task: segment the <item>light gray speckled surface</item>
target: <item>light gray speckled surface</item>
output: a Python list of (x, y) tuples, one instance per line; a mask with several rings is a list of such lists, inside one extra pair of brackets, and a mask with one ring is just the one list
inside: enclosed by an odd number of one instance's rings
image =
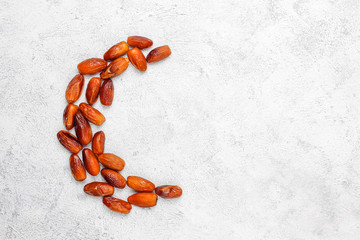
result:
[[(358, 0), (335, 0), (159, 1), (70, 1), (0, 0), (0, 65), (2, 70), (0, 84), (0, 239), (234, 239), (341, 240), (360, 239), (360, 4)], [(173, 53), (166, 61), (149, 65), (147, 72), (141, 73), (131, 67), (122, 75), (114, 79), (115, 99), (110, 109), (95, 103), (108, 119), (101, 129), (107, 134), (106, 151), (116, 153), (127, 161), (123, 175), (140, 175), (158, 184), (179, 184), (184, 190), (183, 197), (175, 200), (159, 199), (157, 207), (150, 209), (134, 208), (128, 217), (112, 212), (101, 204), (101, 199), (85, 195), (82, 190), (84, 183), (75, 182), (69, 170), (68, 160), (69, 154), (57, 141), (56, 134), (62, 127), (62, 112), (66, 105), (64, 92), (69, 81), (77, 72), (76, 65), (88, 57), (99, 57), (113, 44), (125, 39), (130, 35), (144, 35), (154, 40), (154, 46), (169, 44)], [(131, 190), (116, 190), (116, 197), (127, 198)], [(86, 181), (101, 180), (101, 176), (89, 176)]]

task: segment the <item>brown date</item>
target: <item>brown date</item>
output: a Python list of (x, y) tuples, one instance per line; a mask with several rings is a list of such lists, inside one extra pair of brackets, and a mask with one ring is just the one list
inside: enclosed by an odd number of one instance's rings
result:
[(124, 214), (128, 214), (132, 208), (131, 204), (130, 204), (127, 202), (117, 198), (111, 197), (103, 197), (103, 204), (109, 208), (110, 209), (114, 211), (119, 212)]
[(107, 63), (104, 59), (98, 58), (91, 58), (86, 60), (85, 60), (78, 64), (77, 68), (78, 68), (80, 74), (85, 75), (89, 74), (93, 74), (101, 71), (106, 68), (107, 64)]
[(90, 149), (86, 148), (82, 151), (83, 160), (85, 167), (88, 173), (94, 176), (98, 175), (100, 171), (100, 166), (98, 161), (95, 155)]
[(94, 154), (98, 156), (99, 155), (103, 153), (104, 153), (105, 135), (103, 132), (104, 131), (100, 131), (95, 133), (92, 142), (92, 150)]
[(109, 196), (113, 195), (114, 191), (114, 187), (106, 183), (102, 182), (92, 182), (90, 183), (85, 185), (84, 188), (84, 192), (90, 195), (95, 196)]
[(77, 154), (72, 154), (69, 159), (70, 167), (72, 174), (76, 181), (82, 181), (86, 179), (86, 172), (84, 167), (82, 163), (80, 158), (79, 158)]
[(142, 193), (137, 193), (130, 196), (127, 199), (129, 203), (140, 207), (151, 207), (155, 206), (157, 202), (157, 198), (158, 198), (156, 194), (151, 192), (140, 192)]
[(147, 55), (146, 60), (148, 63), (157, 62), (162, 60), (166, 58), (170, 55), (171, 55), (171, 51), (168, 45), (166, 45), (164, 46), (158, 47), (154, 49)]
[(145, 37), (139, 36), (130, 36), (129, 38), (128, 36), (127, 42), (130, 46), (139, 48), (140, 49), (148, 48), (149, 47), (153, 45), (153, 41), (152, 40)]
[(66, 129), (69, 130), (73, 128), (74, 124), (74, 116), (78, 110), (79, 108), (79, 107), (75, 105), (70, 103), (71, 104), (68, 104), (63, 113), (63, 122), (65, 126)]
[(126, 42), (124, 41), (121, 42), (116, 44), (109, 49), (104, 55), (104, 59), (107, 60), (113, 60), (120, 57), (122, 55), (126, 53), (129, 49), (129, 48)]
[(80, 111), (78, 111), (75, 115), (74, 117), (75, 121), (75, 129), (76, 135), (81, 144), (86, 145), (91, 142), (92, 138), (92, 131), (90, 125), (86, 119)]
[(105, 70), (100, 74), (100, 77), (103, 79), (107, 79), (115, 77), (123, 73), (128, 67), (129, 63), (129, 59), (127, 58), (119, 57), (109, 64)]
[(121, 171), (124, 168), (125, 164), (124, 160), (117, 156), (113, 154), (109, 153), (104, 153), (98, 156), (98, 158), (99, 162), (104, 166), (113, 170)]
[(155, 185), (150, 181), (146, 179), (136, 176), (128, 176), (127, 179), (127, 184), (128, 186), (136, 191), (141, 192), (150, 192), (154, 191), (155, 187)]
[(101, 83), (101, 79), (97, 77), (93, 77), (89, 82), (87, 86), (86, 92), (86, 96), (87, 102), (91, 105), (92, 105), (97, 101), (100, 89)]
[(141, 51), (140, 49), (135, 47), (127, 52), (127, 55), (130, 61), (134, 67), (141, 71), (146, 71), (147, 67), (147, 63), (144, 55)]
[(65, 96), (68, 103), (73, 103), (78, 100), (81, 95), (84, 85), (84, 79), (83, 75), (77, 74), (69, 83), (66, 90), (66, 96)]
[(105, 120), (106, 120), (104, 116), (101, 112), (89, 105), (85, 103), (81, 103), (79, 106), (80, 109), (82, 113), (86, 119), (94, 124), (99, 126), (102, 125)]
[(60, 143), (67, 149), (71, 152), (73, 153), (77, 153), (83, 148), (81, 143), (80, 143), (76, 137), (69, 132), (64, 130), (62, 130), (57, 133), (57, 137)]
[(121, 174), (116, 171), (109, 169), (102, 169), (101, 171), (101, 175), (103, 176), (106, 181), (107, 182), (111, 185), (117, 188), (121, 188), (121, 189), (125, 188), (126, 184), (126, 180)]
[(163, 185), (155, 188), (155, 193), (159, 196), (163, 198), (176, 198), (181, 196), (182, 194), (182, 190), (179, 186), (171, 185)]
[(100, 89), (100, 100), (102, 104), (106, 106), (110, 106), (112, 104), (114, 93), (114, 88), (113, 83), (111, 79), (108, 79), (104, 81)]

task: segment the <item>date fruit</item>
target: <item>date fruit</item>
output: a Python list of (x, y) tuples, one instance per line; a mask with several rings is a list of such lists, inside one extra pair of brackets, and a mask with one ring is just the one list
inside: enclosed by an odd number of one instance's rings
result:
[(100, 171), (100, 166), (98, 161), (95, 155), (90, 149), (86, 148), (82, 151), (83, 160), (85, 167), (88, 173), (94, 176), (98, 175)]
[(57, 133), (57, 137), (60, 143), (67, 149), (71, 152), (73, 153), (77, 153), (83, 148), (81, 143), (80, 143), (76, 137), (69, 132), (64, 130), (62, 130)]
[(168, 45), (166, 45), (164, 46), (158, 47), (154, 49), (147, 55), (146, 60), (148, 63), (157, 62), (162, 60), (166, 58), (170, 55), (171, 55), (171, 51)]
[(94, 124), (99, 126), (102, 125), (105, 120), (106, 120), (102, 113), (96, 109), (89, 105), (85, 103), (81, 103), (79, 106), (80, 109), (82, 113), (86, 119)]
[(113, 83), (111, 79), (108, 79), (104, 81), (100, 89), (100, 100), (102, 104), (106, 106), (110, 106), (112, 104), (114, 93), (114, 88)]
[(126, 185), (126, 180), (121, 174), (116, 171), (109, 169), (102, 169), (101, 171), (101, 175), (103, 176), (106, 181), (107, 182), (111, 185), (117, 188), (124, 189)]
[(107, 64), (107, 63), (104, 59), (98, 58), (91, 58), (86, 60), (85, 60), (78, 64), (77, 68), (78, 68), (80, 74), (85, 75), (89, 74), (93, 74), (101, 71), (106, 68)]
[(136, 191), (141, 192), (150, 192), (154, 191), (155, 187), (155, 186), (153, 183), (146, 179), (136, 176), (128, 176), (127, 179), (127, 184), (128, 186)]
[(145, 37), (139, 36), (130, 36), (129, 38), (128, 36), (127, 42), (130, 46), (139, 48), (140, 49), (148, 48), (149, 47), (153, 45), (153, 41), (152, 40)]
[(70, 103), (71, 104), (68, 104), (63, 113), (63, 122), (65, 126), (66, 129), (69, 130), (73, 128), (74, 124), (74, 116), (78, 110), (79, 108), (79, 107), (75, 105)]
[(69, 83), (66, 90), (66, 96), (65, 96), (68, 103), (73, 103), (78, 100), (81, 95), (84, 85), (84, 76), (79, 74), (77, 74)]
[(147, 67), (147, 63), (144, 55), (141, 51), (140, 49), (135, 47), (127, 52), (127, 55), (130, 61), (134, 67), (141, 71), (146, 71)]
[(129, 203), (135, 205), (139, 207), (151, 207), (155, 206), (157, 202), (157, 198), (158, 198), (156, 194), (151, 192), (140, 192), (142, 193), (137, 193), (130, 196), (127, 199)]
[(84, 167), (82, 163), (80, 158), (79, 158), (77, 154), (72, 154), (70, 157), (69, 161), (70, 163), (70, 167), (72, 174), (76, 181), (82, 181), (86, 179), (86, 172)]
[(99, 155), (103, 153), (104, 153), (105, 135), (103, 132), (104, 131), (100, 131), (95, 133), (92, 142), (92, 150), (94, 154), (98, 156)]
[(129, 63), (129, 59), (127, 58), (119, 57), (109, 64), (105, 70), (100, 74), (100, 77), (103, 79), (107, 79), (118, 76), (119, 75), (125, 71), (128, 67)]
[(91, 105), (92, 105), (97, 101), (100, 89), (101, 83), (101, 79), (97, 77), (93, 77), (89, 82), (86, 91), (86, 96), (87, 102)]
[(95, 196), (109, 196), (113, 195), (114, 191), (114, 187), (106, 183), (102, 182), (92, 182), (90, 183), (85, 185), (84, 188), (84, 192), (90, 195)]
[(78, 111), (75, 115), (74, 117), (75, 121), (75, 129), (76, 135), (81, 144), (86, 145), (91, 142), (92, 138), (92, 131), (90, 125), (86, 119), (80, 111)]
[(109, 153), (104, 153), (98, 156), (98, 158), (99, 162), (104, 166), (113, 170), (121, 171), (124, 168), (125, 164), (124, 160), (117, 156), (113, 154)]
[[(121, 41), (114, 45), (105, 52), (103, 58), (91, 58), (80, 62), (77, 66), (79, 73), (70, 82), (67, 87), (65, 95), (68, 104), (63, 113), (63, 124), (68, 131), (75, 127), (76, 137), (69, 132), (64, 130), (58, 132), (57, 137), (60, 143), (73, 154), (70, 156), (69, 161), (71, 172), (76, 181), (84, 181), (88, 174), (95, 176), (100, 174), (100, 162), (104, 168), (101, 171), (102, 176), (107, 182), (93, 182), (89, 183), (84, 186), (84, 192), (90, 195), (103, 197), (103, 204), (113, 211), (128, 215), (132, 208), (132, 204), (137, 206), (146, 208), (155, 206), (159, 196), (163, 198), (176, 198), (182, 196), (182, 190), (179, 186), (173, 185), (164, 185), (156, 187), (151, 181), (138, 176), (129, 176), (125, 179), (118, 171), (124, 170), (125, 162), (122, 158), (110, 153), (104, 153), (105, 139), (105, 134), (100, 130), (93, 135), (90, 122), (98, 126), (102, 125), (106, 120), (104, 115), (98, 110), (92, 106), (100, 98), (101, 105), (108, 106), (112, 105), (114, 94), (114, 87), (112, 78), (122, 74), (128, 67), (130, 62), (134, 67), (140, 71), (146, 71), (148, 63), (161, 61), (171, 55), (171, 51), (168, 45), (161, 46), (154, 49), (145, 57), (141, 49), (152, 47), (153, 40), (140, 36), (129, 36), (127, 42)], [(127, 186), (138, 192), (127, 198), (127, 201), (113, 197), (115, 187), (122, 189)], [(84, 75), (100, 73), (100, 77), (92, 77), (88, 83), (85, 95), (87, 101), (76, 105), (73, 104), (80, 98), (85, 84)], [(92, 150), (83, 147), (91, 142), (92, 140)], [(82, 150), (83, 161), (76, 155)], [(108, 65), (108, 61), (112, 61)]]
[(107, 60), (113, 60), (120, 57), (120, 56), (125, 54), (129, 49), (129, 48), (126, 42), (124, 41), (121, 42), (116, 44), (109, 49), (104, 55), (104, 59)]
[(103, 197), (103, 204), (113, 211), (119, 212), (123, 214), (128, 214), (132, 208), (131, 204), (123, 200), (117, 198), (111, 197)]
[(171, 185), (163, 185), (155, 188), (155, 193), (159, 196), (163, 198), (176, 198), (181, 196), (182, 194), (182, 190), (179, 186)]

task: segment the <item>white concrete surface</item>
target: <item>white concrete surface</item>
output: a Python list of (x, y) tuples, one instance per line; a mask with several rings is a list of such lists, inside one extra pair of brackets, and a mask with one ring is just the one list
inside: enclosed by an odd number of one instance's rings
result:
[[(360, 2), (355, 0), (320, 0), (146, 1), (116, 1), (0, 0), (0, 123), (0, 239), (189, 239), (340, 240), (360, 239)], [(157, 206), (151, 209), (134, 208), (128, 217), (112, 212), (103, 205), (101, 199), (83, 194), (83, 184), (103, 178), (89, 176), (84, 183), (75, 182), (69, 170), (68, 159), (70, 154), (57, 142), (56, 133), (62, 129), (62, 112), (66, 105), (64, 94), (67, 84), (77, 72), (76, 65), (85, 58), (100, 57), (113, 44), (126, 39), (130, 35), (142, 35), (152, 38), (155, 46), (169, 44), (173, 53), (167, 60), (148, 66), (148, 71), (141, 73), (131, 67), (120, 77), (114, 78), (115, 94), (113, 105), (107, 109), (98, 102), (95, 106), (104, 113), (108, 121), (101, 127), (107, 138), (105, 151), (117, 154), (126, 160), (124, 175), (140, 175), (158, 184), (179, 184), (185, 192), (180, 199), (172, 200), (159, 199)], [(117, 189), (115, 196), (125, 199), (133, 191)]]

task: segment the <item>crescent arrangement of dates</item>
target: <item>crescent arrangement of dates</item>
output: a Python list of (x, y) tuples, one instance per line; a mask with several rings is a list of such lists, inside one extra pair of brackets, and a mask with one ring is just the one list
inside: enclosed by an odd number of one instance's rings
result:
[[(92, 106), (99, 98), (102, 105), (109, 106), (112, 104), (114, 93), (114, 87), (111, 79), (123, 73), (128, 67), (130, 62), (137, 69), (141, 71), (146, 71), (148, 63), (157, 62), (166, 58), (172, 53), (168, 45), (161, 46), (154, 49), (145, 57), (141, 50), (153, 46), (153, 41), (145, 37), (135, 36), (131, 36), (125, 41), (120, 42), (111, 47), (104, 55), (103, 58), (91, 58), (83, 61), (77, 65), (79, 72), (70, 82), (67, 87), (65, 96), (68, 103), (63, 114), (63, 122), (66, 130), (62, 130), (57, 133), (57, 137), (60, 143), (73, 154), (69, 158), (71, 173), (76, 181), (82, 181), (86, 179), (87, 173), (96, 177), (100, 172), (105, 181), (103, 182), (92, 182), (84, 186), (84, 192), (92, 196), (103, 197), (103, 204), (112, 210), (120, 213), (127, 214), (131, 211), (133, 205), (140, 207), (152, 207), (156, 205), (159, 196), (163, 198), (176, 198), (182, 196), (182, 190), (179, 186), (173, 185), (167, 185), (155, 186), (155, 184), (148, 180), (138, 176), (128, 176), (126, 179), (120, 172), (125, 168), (125, 161), (117, 155), (104, 152), (105, 144), (105, 133), (100, 131), (93, 134), (90, 124), (102, 125), (106, 120), (104, 115)], [(126, 185), (137, 192), (127, 198), (127, 201), (113, 197), (115, 188), (124, 189)], [(80, 103), (78, 106), (74, 104), (80, 97), (85, 84), (84, 75), (96, 74), (100, 72), (100, 77), (92, 77), (88, 83), (85, 94), (87, 103)], [(75, 136), (68, 131), (75, 127)], [(91, 149), (83, 147), (91, 143)], [(82, 161), (78, 154), (82, 150)], [(123, 57), (126, 53), (127, 57)]]

